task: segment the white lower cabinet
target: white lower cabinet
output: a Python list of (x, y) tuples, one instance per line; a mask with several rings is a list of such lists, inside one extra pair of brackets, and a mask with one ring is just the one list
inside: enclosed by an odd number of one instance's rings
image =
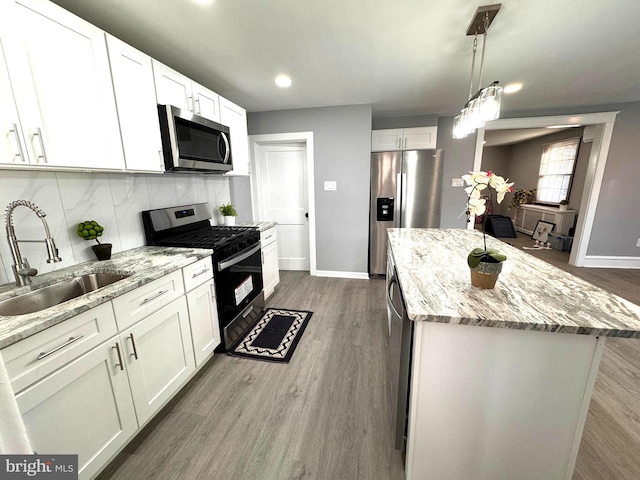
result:
[(274, 291), (280, 280), (279, 273), (279, 263), (276, 228), (274, 227), (261, 232), (262, 254), (263, 282), (263, 287), (265, 299), (269, 297)]
[(189, 324), (188, 312), (185, 298), (183, 296), (119, 335), (124, 363), (128, 372), (131, 390), (139, 425), (144, 425), (174, 394), (191, 375), (195, 369)]
[[(79, 454), (79, 480), (94, 478), (124, 446), (190, 379), (201, 364), (211, 356), (220, 339), (213, 285), (211, 257), (202, 260), (147, 284), (5, 348), (0, 351), (33, 449), (40, 454)], [(190, 290), (185, 297), (184, 282)]]
[(79, 479), (92, 478), (126, 443), (138, 429), (127, 374), (118, 358), (117, 346), (122, 348), (115, 337), (19, 393), (16, 398), (33, 451), (43, 454), (78, 454)]
[(206, 283), (197, 287), (186, 294), (187, 299), (193, 344), (194, 355), (196, 366), (199, 366), (212, 356), (215, 348), (221, 343), (221, 338), (220, 334), (215, 296), (215, 290), (213, 280), (211, 280)]

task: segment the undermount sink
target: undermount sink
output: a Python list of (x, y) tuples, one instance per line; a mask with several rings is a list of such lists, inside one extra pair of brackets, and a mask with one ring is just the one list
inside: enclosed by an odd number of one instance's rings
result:
[(5, 300), (0, 302), (0, 315), (11, 316), (26, 314), (40, 311), (60, 304), (116, 282), (130, 276), (127, 274), (105, 273), (93, 273), (83, 275), (14, 297)]

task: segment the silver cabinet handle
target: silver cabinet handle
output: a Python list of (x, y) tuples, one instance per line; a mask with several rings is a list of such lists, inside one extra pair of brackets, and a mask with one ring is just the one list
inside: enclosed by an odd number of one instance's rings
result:
[(160, 169), (163, 170), (164, 168), (164, 160), (163, 156), (162, 151), (160, 148), (158, 151), (159, 163)]
[(161, 291), (160, 291), (156, 294), (150, 297), (143, 299), (145, 300), (141, 303), (143, 304), (147, 303), (165, 294), (170, 290), (166, 289)]
[(195, 113), (194, 110), (194, 103), (193, 96), (188, 96), (187, 99), (187, 104), (188, 108), (190, 111)]
[(36, 133), (33, 134), (34, 138), (36, 136), (38, 137), (41, 153), (38, 157), (43, 159), (44, 163), (48, 163), (48, 161), (44, 144), (42, 133), (40, 128), (38, 126)]
[(205, 266), (201, 271), (192, 275), (192, 278), (195, 278), (209, 271), (208, 267)]
[(9, 131), (14, 134), (16, 139), (17, 144), (18, 152), (15, 156), (16, 156), (20, 157), (20, 161), (25, 164), (27, 160), (24, 154), (24, 153), (20, 139), (18, 127), (16, 123), (13, 123), (12, 126), (13, 126), (12, 130)]
[(118, 358), (118, 363), (115, 364), (115, 367), (118, 367), (122, 370), (120, 371), (124, 371), (124, 365), (123, 363), (120, 349), (119, 344), (120, 343), (116, 342), (114, 347), (112, 347), (112, 349), (116, 349)]
[(133, 353), (130, 355), (133, 355), (137, 361), (138, 357), (137, 350), (135, 343), (133, 333), (132, 333), (126, 338), (130, 338), (133, 350)]
[(43, 352), (38, 355), (37, 360), (40, 360), (45, 358), (49, 356), (63, 348), (81, 339), (85, 335), (81, 334), (76, 337), (70, 337), (68, 341), (57, 347), (47, 352)]
[(194, 104), (194, 109), (195, 109), (194, 113), (201, 115), (201, 111), (199, 98), (197, 97), (195, 97)]
[(408, 148), (407, 147), (407, 139), (405, 136), (404, 141), (404, 149)]

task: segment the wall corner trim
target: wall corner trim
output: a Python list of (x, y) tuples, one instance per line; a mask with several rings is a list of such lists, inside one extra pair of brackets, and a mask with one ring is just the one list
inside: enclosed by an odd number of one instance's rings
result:
[(353, 272), (331, 271), (317, 270), (315, 276), (322, 277), (343, 278), (354, 279), (358, 279), (369, 280), (369, 274), (362, 272)]
[(587, 255), (582, 263), (581, 267), (602, 268), (635, 269), (640, 269), (640, 257), (605, 256)]

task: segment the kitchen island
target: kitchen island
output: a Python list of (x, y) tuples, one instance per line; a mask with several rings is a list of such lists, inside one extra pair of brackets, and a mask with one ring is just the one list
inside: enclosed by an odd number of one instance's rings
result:
[(609, 336), (640, 338), (640, 307), (575, 277), (493, 238), (487, 237), (487, 246), (497, 248), (508, 257), (494, 290), (483, 290), (471, 286), (466, 257), (473, 248), (482, 246), (482, 234), (476, 231), (436, 229), (389, 229), (390, 260), (395, 270), (413, 335), (411, 350), (406, 468), (407, 479), (571, 479), (605, 338)]

